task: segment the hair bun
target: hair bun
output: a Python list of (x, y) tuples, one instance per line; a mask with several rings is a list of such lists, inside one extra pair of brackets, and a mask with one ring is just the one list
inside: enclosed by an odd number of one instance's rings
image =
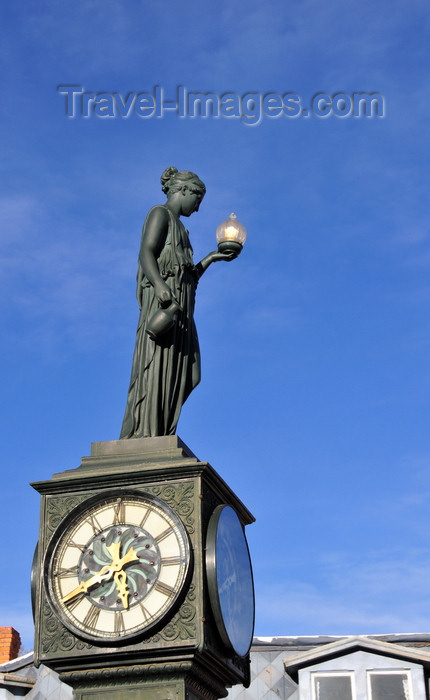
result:
[(168, 193), (171, 181), (178, 171), (177, 167), (170, 166), (164, 170), (161, 176), (160, 181), (162, 185), (162, 191), (166, 194)]

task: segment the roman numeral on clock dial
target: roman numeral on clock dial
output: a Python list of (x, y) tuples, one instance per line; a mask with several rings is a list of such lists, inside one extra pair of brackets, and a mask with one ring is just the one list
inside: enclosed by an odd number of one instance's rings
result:
[(73, 598), (66, 602), (66, 605), (69, 612), (73, 611), (79, 606), (82, 601), (82, 595), (79, 595), (74, 598)]
[(147, 609), (142, 602), (139, 602), (139, 606), (143, 614), (144, 618), (144, 620), (149, 620), (151, 617), (151, 615)]
[(170, 557), (162, 557), (161, 562), (162, 565), (165, 566), (178, 565), (182, 562), (180, 556), (172, 556)]
[(56, 576), (57, 576), (62, 579), (67, 578), (71, 578), (75, 577), (75, 579), (78, 575), (78, 565), (68, 568), (61, 568), (61, 567), (57, 569)]
[(148, 518), (151, 513), (151, 511), (148, 507), (146, 511), (144, 514), (140, 523), (140, 527), (143, 528)]
[(103, 528), (99, 522), (94, 514), (90, 514), (88, 521), (93, 531), (94, 535), (96, 535), (100, 532), (101, 532)]
[(123, 500), (122, 499), (118, 499), (118, 500), (114, 507), (114, 516), (113, 523), (114, 525), (123, 524), (125, 521), (125, 505)]
[(86, 544), (77, 543), (70, 539), (67, 544), (67, 546), (73, 548), (78, 549), (82, 552), (84, 552), (86, 549)]
[(83, 624), (88, 627), (96, 628), (98, 619), (101, 611), (97, 606), (92, 605), (88, 612), (83, 620)]
[(174, 588), (160, 581), (157, 581), (154, 587), (157, 591), (167, 596), (171, 596), (174, 592)]
[(125, 632), (125, 628), (123, 615), (121, 611), (117, 611), (116, 613), (115, 611), (114, 629), (115, 633), (119, 635), (124, 632)]
[(171, 525), (164, 530), (164, 531), (160, 533), (155, 537), (154, 538), (157, 543), (159, 543), (169, 536), (172, 532), (173, 531)]

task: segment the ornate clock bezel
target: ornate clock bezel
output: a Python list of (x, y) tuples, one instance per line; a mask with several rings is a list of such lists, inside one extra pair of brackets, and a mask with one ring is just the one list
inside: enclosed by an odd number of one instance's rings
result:
[[(229, 652), (243, 658), (248, 654), (252, 643), (255, 615), (255, 602), (252, 566), (246, 537), (236, 511), (229, 505), (221, 504), (216, 507), (209, 521), (206, 542), (206, 572), (210, 602), (216, 625), (222, 641)], [(224, 530), (229, 537), (229, 542), (222, 538), (222, 530), (219, 522), (225, 516), (231, 519), (229, 528)], [(226, 575), (226, 567), (223, 559), (228, 557), (230, 566)], [(235, 588), (229, 587), (229, 583), (235, 583)], [(222, 590), (225, 585), (227, 594)], [(233, 580), (231, 574), (233, 568)]]
[[(57, 528), (50, 539), (43, 560), (43, 582), (49, 605), (65, 627), (76, 636), (97, 645), (108, 646), (115, 646), (128, 643), (132, 640), (151, 634), (176, 612), (184, 597), (192, 572), (192, 551), (188, 534), (180, 517), (169, 505), (155, 495), (137, 489), (116, 489), (100, 493), (87, 499), (72, 510)], [(120, 498), (149, 505), (151, 509), (164, 517), (168, 523), (172, 523), (172, 530), (175, 534), (180, 552), (179, 574), (173, 591), (156, 613), (146, 622), (132, 628), (129, 632), (121, 631), (110, 633), (102, 633), (83, 628), (84, 621), (79, 621), (75, 624), (69, 613), (65, 612), (66, 604), (59, 599), (58, 587), (53, 581), (58, 555), (66, 546), (68, 536), (93, 512), (107, 504), (112, 504)], [(138, 527), (136, 523), (127, 523), (130, 525)], [(93, 540), (89, 539), (87, 545)], [(158, 575), (156, 581), (160, 580)]]

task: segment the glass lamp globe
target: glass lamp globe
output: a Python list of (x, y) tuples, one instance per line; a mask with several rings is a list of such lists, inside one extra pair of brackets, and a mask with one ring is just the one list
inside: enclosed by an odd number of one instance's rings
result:
[(245, 228), (237, 219), (235, 213), (232, 213), (229, 218), (217, 227), (216, 232), (216, 238), (218, 245), (218, 251), (224, 253), (229, 252), (233, 252), (237, 255), (242, 251), (243, 244), (246, 239), (247, 233)]

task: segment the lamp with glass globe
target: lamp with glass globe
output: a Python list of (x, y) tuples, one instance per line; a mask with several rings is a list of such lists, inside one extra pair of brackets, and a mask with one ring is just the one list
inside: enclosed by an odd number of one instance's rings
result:
[(238, 221), (235, 213), (232, 213), (229, 218), (217, 227), (216, 232), (216, 238), (218, 245), (218, 251), (223, 253), (234, 252), (237, 256), (241, 251), (246, 238), (247, 234), (245, 227)]

